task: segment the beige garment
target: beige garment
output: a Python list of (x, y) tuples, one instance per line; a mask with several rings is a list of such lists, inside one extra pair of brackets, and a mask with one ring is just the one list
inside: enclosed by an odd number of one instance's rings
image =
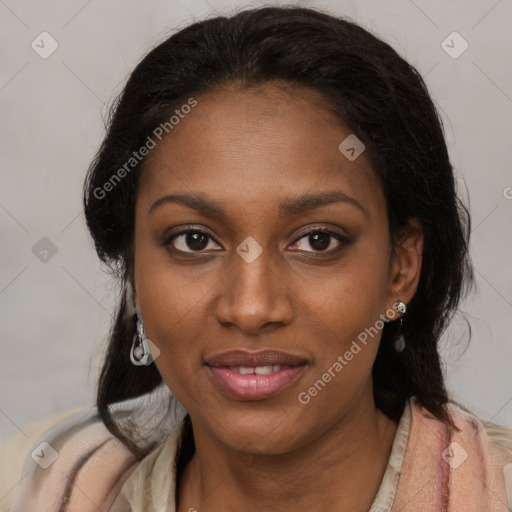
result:
[[(20, 481), (9, 509), (10, 512), (108, 512), (110, 506), (115, 500), (129, 473), (138, 462), (124, 445), (110, 433), (102, 422), (95, 407), (75, 413), (45, 430), (29, 449), (23, 464)], [(115, 415), (119, 419), (126, 415), (132, 416), (136, 413), (132, 407)], [(12, 462), (6, 459), (3, 463), (8, 464)], [(161, 433), (153, 429), (157, 435)]]
[[(162, 445), (139, 464), (124, 485), (110, 512), (175, 512), (176, 474), (176, 453), (183, 430), (182, 422)], [(389, 511), (393, 502), (398, 480), (400, 469), (406, 448), (410, 425), (411, 411), (409, 403), (407, 403), (396, 432), (388, 465), (376, 497), (369, 512), (384, 512)], [(201, 510), (201, 503), (192, 503), (185, 508), (192, 512)]]
[[(176, 472), (176, 453), (181, 437), (183, 424), (180, 424), (168, 439), (148, 457), (140, 463), (125, 483), (110, 512), (175, 512)], [(395, 502), (402, 465), (405, 456), (411, 429), (412, 409), (411, 402), (407, 401), (404, 411), (397, 428), (388, 464), (379, 489), (369, 512), (391, 512)], [(508, 508), (512, 511), (512, 430), (487, 422), (485, 429), (490, 442), (507, 448), (505, 457), (508, 464), (503, 472), (507, 493)], [(201, 510), (201, 503), (192, 503), (186, 505), (185, 509), (191, 512)], [(451, 407), (459, 414), (466, 414), (452, 403)], [(415, 414), (419, 414), (419, 408), (415, 406)]]
[[(146, 458), (133, 472), (126, 482), (112, 508), (110, 512), (175, 512), (176, 472), (175, 457), (183, 429), (181, 423), (162, 445)], [(389, 462), (376, 497), (369, 512), (382, 512), (389, 511), (393, 503), (401, 466), (407, 444), (411, 418), (411, 408), (408, 401), (396, 431)], [(201, 509), (200, 503), (191, 503), (186, 509), (192, 511)]]
[(11, 505), (15, 493), (22, 477), (22, 470), (25, 459), (32, 449), (35, 442), (46, 431), (56, 424), (80, 411), (85, 410), (83, 407), (70, 410), (64, 412), (43, 420), (30, 423), (21, 431), (4, 439), (0, 439), (0, 512), (7, 512)]

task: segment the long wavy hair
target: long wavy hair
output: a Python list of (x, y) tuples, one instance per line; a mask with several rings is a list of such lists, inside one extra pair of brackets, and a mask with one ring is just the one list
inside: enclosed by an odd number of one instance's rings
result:
[[(149, 393), (163, 383), (156, 366), (133, 366), (128, 355), (137, 324), (125, 290), (132, 282), (133, 262), (134, 215), (139, 176), (145, 160), (138, 162), (106, 191), (105, 185), (146, 142), (155, 129), (191, 98), (231, 83), (252, 87), (279, 81), (319, 91), (334, 105), (339, 118), (364, 144), (385, 195), (391, 241), (395, 244), (408, 219), (417, 218), (423, 227), (424, 247), (419, 284), (400, 329), (394, 321), (384, 326), (380, 345), (373, 368), (374, 395), (376, 406), (391, 418), (398, 420), (407, 399), (413, 396), (437, 418), (452, 426), (446, 407), (448, 401), (437, 344), (474, 280), (468, 249), (471, 222), (468, 209), (459, 198), (439, 116), (419, 73), (387, 44), (352, 21), (309, 8), (289, 7), (266, 7), (240, 11), (231, 16), (220, 16), (193, 23), (172, 35), (149, 52), (135, 68), (110, 112), (106, 136), (88, 171), (84, 186), (83, 200), (86, 220), (99, 257), (119, 279), (121, 293), (98, 386), (97, 405), (101, 417), (108, 429), (139, 457), (144, 455), (129, 436), (113, 419), (110, 406), (117, 402)], [(401, 333), (406, 349), (397, 353), (393, 344)]]

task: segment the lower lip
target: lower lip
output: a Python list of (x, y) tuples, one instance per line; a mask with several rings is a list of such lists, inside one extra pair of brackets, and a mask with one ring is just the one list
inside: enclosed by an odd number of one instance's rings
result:
[(251, 374), (247, 375), (240, 374), (226, 367), (216, 367), (208, 366), (216, 384), (222, 389), (237, 398), (244, 400), (260, 400), (272, 397), (279, 393), (289, 386), (292, 382), (296, 380), (305, 367), (305, 365), (283, 368), (276, 372), (264, 375)]

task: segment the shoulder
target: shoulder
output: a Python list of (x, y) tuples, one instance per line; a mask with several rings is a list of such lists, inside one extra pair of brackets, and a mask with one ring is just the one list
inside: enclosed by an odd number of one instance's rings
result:
[(462, 444), (479, 454), (480, 464), (495, 470), (504, 484), (504, 490), (508, 507), (512, 510), (512, 429), (484, 420), (460, 404), (456, 403), (449, 403), (449, 409), (450, 413), (456, 424), (462, 431), (454, 437)]
[(58, 423), (85, 408), (75, 408), (43, 419), (39, 419), (23, 425), (23, 429), (19, 429), (19, 431), (8, 436), (4, 436), (0, 440), (0, 512), (5, 512), (9, 509), (16, 490), (19, 485), (26, 454), (30, 454), (34, 447), (34, 442), (45, 432)]
[(503, 505), (508, 503), (507, 510), (512, 507), (512, 482), (511, 478), (512, 466), (512, 432), (508, 428), (490, 424), (456, 403), (450, 402), (447, 407), (447, 411), (456, 429), (452, 428), (437, 418), (412, 397), (411, 402), (411, 426), (395, 501), (397, 508), (427, 510), (424, 505), (431, 502), (433, 496), (447, 510), (452, 512), (462, 510), (472, 511), (495, 510), (503, 510)]
[(112, 501), (117, 488), (123, 480), (123, 476), (135, 465), (136, 459), (126, 447), (106, 429), (98, 415), (96, 407), (92, 407), (75, 413), (46, 430), (31, 446), (23, 464), (21, 480), (11, 508), (11, 512), (51, 512), (60, 510), (65, 502), (73, 505), (69, 510), (76, 510), (82, 512), (108, 510), (108, 503)]
[(185, 421), (181, 420), (173, 426), (156, 448), (149, 453), (135, 468), (123, 485), (110, 511), (115, 512), (155, 510), (166, 510), (167, 504), (175, 502), (177, 471), (179, 454), (187, 431)]
[(502, 458), (504, 459), (503, 472), (505, 483), (505, 487), (508, 507), (512, 510), (512, 429), (489, 422), (484, 423), (486, 432), (491, 443), (498, 447), (502, 453)]
[(484, 442), (503, 449), (502, 451), (512, 458), (512, 429), (508, 427), (496, 424), (479, 417), (476, 414), (457, 402), (449, 402), (448, 409), (457, 426), (461, 429), (463, 434), (467, 437), (480, 437)]

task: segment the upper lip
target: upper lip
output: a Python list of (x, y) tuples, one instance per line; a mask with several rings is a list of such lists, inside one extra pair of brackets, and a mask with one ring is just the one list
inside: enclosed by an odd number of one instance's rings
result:
[(304, 364), (308, 361), (301, 357), (288, 353), (272, 349), (268, 349), (257, 351), (250, 351), (239, 349), (223, 352), (209, 357), (206, 361), (206, 365), (217, 367), (252, 367), (278, 365), (283, 366), (299, 366)]

